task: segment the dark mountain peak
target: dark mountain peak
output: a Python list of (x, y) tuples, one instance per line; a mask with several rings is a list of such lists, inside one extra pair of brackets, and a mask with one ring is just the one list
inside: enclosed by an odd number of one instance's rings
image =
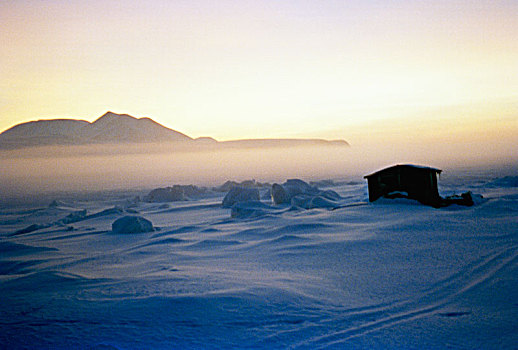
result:
[(134, 119), (139, 119), (127, 114), (125, 114), (115, 113), (111, 111), (107, 111), (106, 113), (101, 116), (98, 120), (104, 118), (111, 118), (128, 117)]
[(99, 116), (98, 120), (104, 118), (110, 118), (119, 116), (121, 115), (110, 111), (108, 111), (100, 117)]
[(93, 124), (103, 123), (110, 122), (110, 123), (117, 122), (121, 122), (136, 121), (140, 119), (134, 117), (127, 114), (119, 114), (109, 111), (108, 111), (92, 123)]
[(104, 127), (108, 125), (116, 127), (133, 128), (146, 128), (150, 127), (155, 129), (159, 129), (163, 131), (167, 130), (173, 132), (177, 132), (160, 124), (148, 117), (138, 118), (132, 116), (127, 114), (120, 114), (108, 111), (99, 118), (92, 123), (91, 122), (92, 126), (99, 127)]
[(0, 149), (14, 149), (22, 147), (48, 145), (60, 145), (112, 143), (142, 143), (165, 142), (192, 141), (191, 138), (181, 133), (163, 126), (149, 118), (138, 119), (127, 114), (119, 114), (109, 111), (91, 123), (86, 121), (70, 119), (38, 120), (16, 125), (0, 134)]
[(76, 133), (81, 128), (89, 124), (88, 121), (71, 119), (56, 119), (46, 120), (40, 119), (40, 120), (21, 123), (14, 126), (1, 133), (2, 137), (8, 137), (17, 138), (24, 137), (49, 136), (72, 135)]
[(149, 118), (136, 118), (127, 114), (119, 114), (109, 111), (89, 125), (87, 132), (89, 139), (95, 142), (149, 142), (172, 141), (184, 141), (191, 140), (191, 138), (181, 133), (166, 127), (156, 122)]

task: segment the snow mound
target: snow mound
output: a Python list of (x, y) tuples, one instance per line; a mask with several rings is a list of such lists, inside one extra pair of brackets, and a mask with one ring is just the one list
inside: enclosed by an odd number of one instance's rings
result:
[(277, 213), (280, 213), (284, 211), (266, 204), (258, 200), (252, 200), (248, 201), (243, 201), (235, 203), (231, 208), (231, 217), (234, 218), (244, 219), (249, 218), (255, 218)]
[(235, 204), (239, 202), (250, 201), (259, 201), (260, 199), (259, 190), (256, 188), (234, 187), (225, 195), (221, 205), (225, 208), (230, 208)]
[[(13, 203), (0, 206), (0, 348), (12, 349), (35, 348), (98, 348), (131, 349), (136, 347), (154, 349), (241, 348), (268, 349), (272, 348), (391, 349), (443, 348), (445, 344), (467, 349), (515, 348), (518, 341), (517, 324), (518, 258), (518, 188), (490, 187), (488, 182), (506, 176), (490, 168), (466, 173), (463, 169), (446, 188), (448, 195), (474, 188), (488, 199), (482, 205), (469, 207), (457, 205), (436, 209), (407, 198), (386, 199), (366, 203), (367, 188), (365, 182), (350, 187), (346, 179), (337, 187), (320, 187), (316, 194), (298, 193), (288, 203), (275, 206), (271, 200), (237, 202), (229, 209), (221, 209), (221, 203), (226, 193), (211, 193), (197, 202), (139, 203), (137, 215), (119, 209), (140, 190), (119, 192), (105, 191), (85, 197), (71, 193), (59, 193), (68, 204), (66, 209), (45, 207), (52, 198), (43, 197), (27, 206)], [(127, 215), (142, 216), (161, 228), (149, 233), (112, 233), (112, 223)], [(56, 225), (25, 234), (12, 235), (32, 224)], [(54, 223), (67, 217), (78, 222), (72, 232)], [(339, 210), (302, 209), (329, 205), (341, 203)], [(334, 194), (323, 189), (337, 191), (342, 197), (336, 201)], [(472, 193), (474, 203), (483, 198)]]
[(339, 207), (340, 205), (335, 199), (327, 197), (323, 194), (319, 195), (314, 195), (316, 196), (308, 195), (297, 195), (291, 199), (291, 205), (297, 207), (307, 209), (324, 208), (328, 208), (330, 209)]
[(154, 231), (152, 224), (149, 220), (139, 216), (125, 216), (118, 219), (112, 224), (112, 233), (142, 233)]
[(340, 185), (340, 183), (338, 183), (335, 181), (331, 179), (323, 179), (325, 180), (311, 181), (309, 183), (310, 185), (316, 187), (321, 188), (330, 187), (334, 187)]

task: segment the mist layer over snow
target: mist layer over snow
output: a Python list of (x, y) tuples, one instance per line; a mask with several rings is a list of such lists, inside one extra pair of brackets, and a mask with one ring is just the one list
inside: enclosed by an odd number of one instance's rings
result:
[(325, 178), (341, 176), (351, 170), (347, 163), (347, 147), (325, 146), (235, 149), (192, 148), (182, 144), (141, 144), (137, 145), (107, 145), (63, 147), (44, 147), (20, 151), (0, 152), (0, 165), (3, 170), (0, 174), (0, 184), (4, 190), (6, 196), (15, 195), (19, 192), (39, 193), (51, 190), (96, 190), (130, 188), (134, 187), (147, 188), (165, 187), (175, 184), (219, 185), (230, 178), (239, 181), (253, 178), (267, 182), (283, 181), (288, 177)]
[[(81, 194), (65, 193), (44, 206), (3, 204), (0, 208), (0, 341), (1, 348), (108, 348), (113, 349), (168, 348), (206, 349), (217, 348), (311, 349), (376, 348), (514, 348), (518, 341), (518, 191), (515, 172), (503, 173), (482, 169), (465, 172), (444, 171), (439, 181), (441, 196), (470, 190), (485, 197), (472, 207), (453, 206), (436, 209), (403, 199), (367, 203), (366, 182), (344, 177), (334, 181), (316, 182), (339, 195), (340, 207), (308, 209), (290, 203), (276, 205), (270, 200), (237, 202), (231, 209), (220, 205), (226, 193), (208, 190), (202, 198), (164, 203), (142, 202), (137, 198), (149, 192), (133, 190)], [(154, 231), (134, 234), (112, 230), (112, 223), (126, 216), (137, 216), (152, 222)]]
[(347, 177), (361, 179), (363, 175), (393, 164), (409, 163), (428, 165), (447, 171), (480, 168), (507, 168), (518, 161), (515, 157), (473, 159), (460, 157), (455, 151), (445, 149), (444, 145), (436, 148), (417, 150), (411, 147), (400, 149), (385, 147), (366, 148), (354, 146), (349, 147), (326, 145), (283, 147), (262, 145), (258, 148), (213, 148), (209, 146), (192, 147), (186, 143), (91, 145), (59, 147), (40, 147), (20, 150), (0, 151), (0, 194), (2, 198), (10, 198), (57, 190), (74, 191), (88, 191), (135, 188), (148, 189), (171, 186), (171, 184), (212, 186), (219, 185), (229, 179), (240, 181), (247, 179), (255, 179), (261, 182), (280, 183), (290, 178), (301, 178), (311, 180)]

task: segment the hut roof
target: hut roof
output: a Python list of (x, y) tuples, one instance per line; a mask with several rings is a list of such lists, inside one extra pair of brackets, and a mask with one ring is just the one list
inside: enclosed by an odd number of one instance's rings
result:
[(441, 170), (436, 168), (425, 166), (409, 164), (399, 164), (383, 169), (382, 169), (368, 175), (365, 175), (364, 178), (368, 178), (372, 176), (376, 175), (381, 172), (387, 171), (387, 170), (400, 167), (411, 168), (426, 170), (434, 172), (439, 174), (443, 171)]

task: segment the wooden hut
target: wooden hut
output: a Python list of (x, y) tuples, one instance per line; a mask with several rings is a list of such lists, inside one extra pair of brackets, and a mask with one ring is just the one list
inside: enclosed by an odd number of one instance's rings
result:
[(406, 164), (402, 165), (397, 165), (389, 167), (363, 177), (368, 180), (369, 201), (374, 201), (381, 197), (406, 197), (417, 200), (424, 204), (436, 207), (441, 206), (443, 199), (439, 196), (437, 184), (437, 174), (441, 174), (442, 170), (429, 167)]

